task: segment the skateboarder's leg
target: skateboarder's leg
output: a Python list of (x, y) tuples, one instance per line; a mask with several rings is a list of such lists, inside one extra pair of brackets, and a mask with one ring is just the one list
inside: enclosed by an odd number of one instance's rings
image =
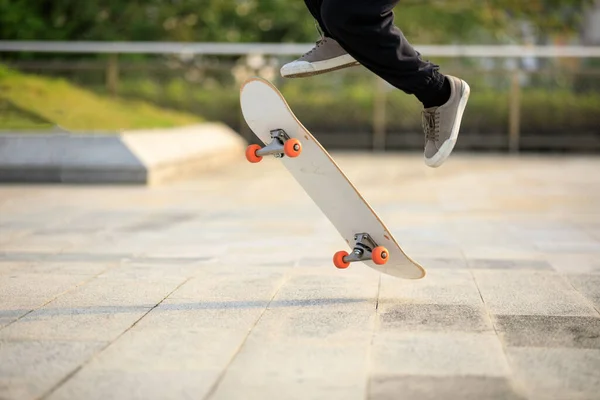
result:
[(415, 95), (424, 105), (423, 120), (423, 127), (425, 135), (425, 161), (429, 166), (436, 167), (442, 164), (451, 153), (456, 142), (464, 109), (469, 96), (470, 89), (466, 82), (454, 77), (441, 75), (437, 65), (422, 59), (420, 55), (410, 44), (395, 24), (393, 10), (399, 0), (322, 0), (320, 17), (327, 30), (348, 53), (364, 66), (397, 88), (407, 93)]
[(450, 87), (444, 76), (440, 74), (438, 66), (422, 59), (420, 55), (407, 40), (399, 28), (395, 26), (393, 9), (400, 0), (323, 0), (320, 17), (326, 28), (342, 47), (364, 66), (397, 88), (409, 94), (413, 94), (427, 107), (440, 106), (448, 100), (450, 93)]
[(421, 59), (420, 55), (410, 44), (403, 34), (394, 24), (393, 8), (400, 0), (304, 0), (307, 8), (320, 27), (327, 42), (320, 44), (301, 58), (284, 66), (281, 72), (284, 77), (310, 76), (317, 73), (352, 65), (354, 61), (341, 65), (335, 57), (352, 55), (352, 61), (356, 60), (394, 86), (410, 94), (414, 94), (427, 107), (443, 105), (450, 97), (450, 84), (440, 72), (437, 65)]
[(310, 13), (318, 24), (321, 31), (326, 37), (331, 37), (325, 26), (321, 17), (321, 9), (323, 0), (304, 0), (306, 6)]

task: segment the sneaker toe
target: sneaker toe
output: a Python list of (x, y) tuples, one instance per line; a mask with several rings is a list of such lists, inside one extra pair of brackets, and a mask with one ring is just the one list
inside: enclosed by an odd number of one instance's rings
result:
[(310, 63), (306, 61), (294, 61), (284, 65), (281, 69), (281, 74), (284, 76), (294, 74), (311, 72), (315, 70), (315, 67)]

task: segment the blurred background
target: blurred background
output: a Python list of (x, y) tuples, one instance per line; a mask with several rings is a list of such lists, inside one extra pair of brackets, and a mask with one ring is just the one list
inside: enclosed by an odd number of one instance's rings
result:
[[(259, 75), (276, 83), (301, 121), (330, 149), (421, 150), (420, 105), (416, 99), (386, 85), (364, 68), (358, 67), (307, 79), (283, 80), (278, 73), (281, 66), (310, 48), (319, 37), (315, 25), (302, 0), (148, 0), (144, 1), (0, 0), (0, 38), (4, 44), (0, 53), (0, 131), (32, 131), (62, 129), (67, 131), (126, 129), (179, 126), (201, 121), (222, 121), (251, 142), (255, 139), (244, 123), (239, 110), (239, 86), (248, 76)], [(463, 122), (462, 138), (456, 149), (483, 151), (597, 152), (600, 148), (600, 59), (584, 53), (587, 46), (600, 46), (600, 1), (592, 0), (402, 0), (396, 9), (396, 23), (424, 57), (441, 65), (443, 72), (465, 78), (472, 87), (472, 97)], [(571, 55), (517, 54), (508, 52), (506, 45), (547, 46), (557, 54), (566, 46), (577, 46), (584, 49)], [(83, 41), (123, 44), (118, 50), (69, 47)], [(23, 47), (7, 51), (7, 41), (53, 41), (43, 48)], [(468, 55), (461, 55), (456, 46), (479, 45)], [(195, 50), (183, 49), (180, 43), (197, 43)], [(163, 44), (160, 48), (140, 44)], [(267, 49), (259, 44), (272, 43)]]

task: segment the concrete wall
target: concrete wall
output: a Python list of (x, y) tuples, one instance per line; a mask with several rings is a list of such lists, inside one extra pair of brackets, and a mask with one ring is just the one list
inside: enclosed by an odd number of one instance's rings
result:
[(233, 162), (244, 160), (245, 141), (223, 124), (209, 123), (172, 129), (162, 129), (113, 133), (28, 133), (10, 133), (0, 134), (0, 182), (53, 182), (76, 183), (117, 183), (154, 184), (178, 178), (182, 176), (212, 169)]

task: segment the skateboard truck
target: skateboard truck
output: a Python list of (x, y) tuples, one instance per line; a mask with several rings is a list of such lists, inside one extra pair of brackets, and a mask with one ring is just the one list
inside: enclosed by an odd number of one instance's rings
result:
[(382, 246), (378, 246), (368, 233), (359, 233), (354, 235), (355, 244), (352, 253), (349, 254), (345, 251), (340, 251), (334, 254), (333, 261), (335, 266), (340, 269), (344, 269), (348, 267), (351, 262), (364, 261), (373, 261), (375, 264), (380, 265), (387, 263), (389, 256), (388, 250)]
[(254, 163), (260, 162), (264, 156), (273, 155), (277, 158), (281, 158), (285, 156), (292, 158), (299, 156), (302, 150), (302, 146), (299, 140), (295, 138), (290, 138), (288, 134), (282, 129), (278, 129), (270, 131), (271, 138), (271, 142), (267, 145), (263, 147), (259, 145), (255, 144), (250, 145), (246, 150), (246, 157), (249, 162)]

